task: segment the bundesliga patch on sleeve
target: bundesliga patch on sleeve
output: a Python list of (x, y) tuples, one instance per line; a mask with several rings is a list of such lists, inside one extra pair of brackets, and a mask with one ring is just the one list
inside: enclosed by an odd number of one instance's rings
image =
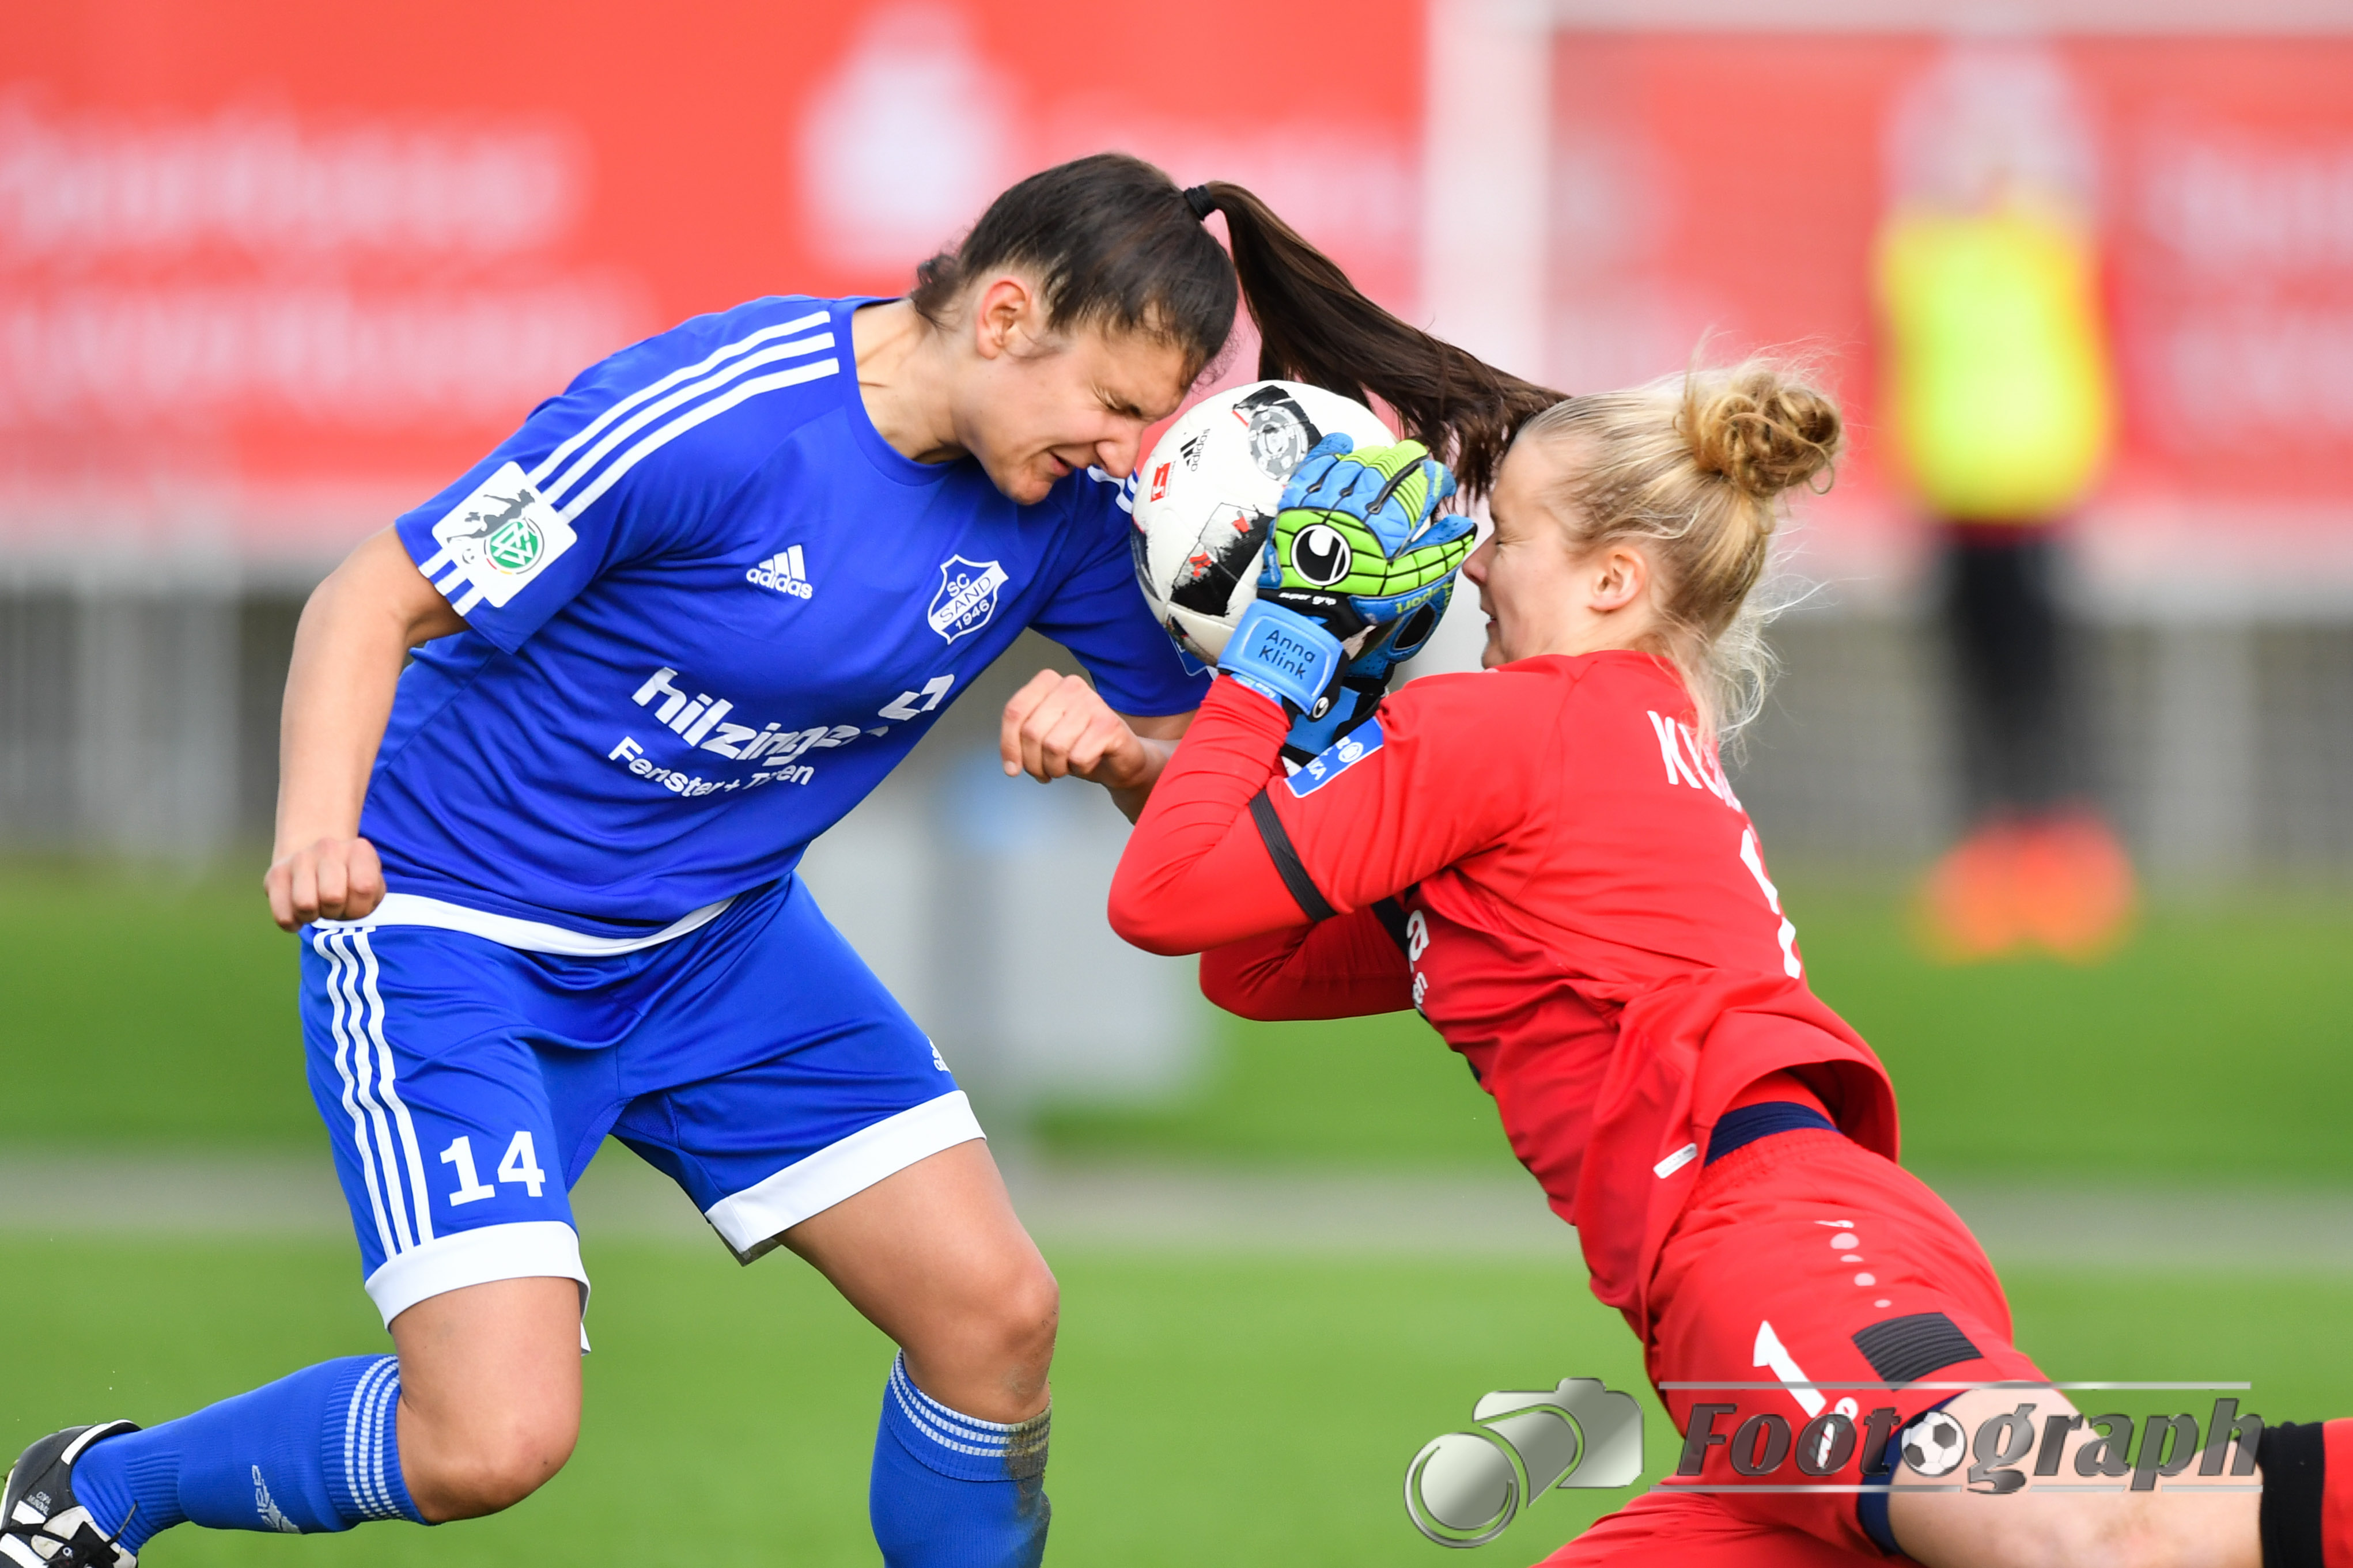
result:
[(576, 541), (573, 529), (539, 493), (517, 463), (508, 462), (431, 529), (440, 549), (423, 570), (462, 616), (481, 601), (501, 608)]
[(1286, 782), (1293, 797), (1303, 797), (1324, 785), (1348, 769), (1382, 748), (1385, 740), (1377, 717), (1364, 723), (1290, 775)]

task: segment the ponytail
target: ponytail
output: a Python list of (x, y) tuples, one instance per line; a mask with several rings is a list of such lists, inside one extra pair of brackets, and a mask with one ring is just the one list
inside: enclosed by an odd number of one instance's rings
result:
[(1364, 402), (1368, 394), (1389, 405), (1406, 430), (1450, 464), (1465, 491), (1477, 496), (1491, 489), (1506, 450), (1522, 424), (1565, 395), (1510, 374), (1395, 317), (1358, 291), (1340, 268), (1290, 227), (1253, 194), (1237, 184), (1215, 182), (1192, 188), (1225, 216), (1242, 299), (1261, 336), (1260, 376), (1306, 382)]
[[(909, 300), (935, 326), (950, 320), (972, 280), (997, 268), (1018, 267), (1036, 272), (1049, 319), (1061, 328), (1091, 326), (1145, 335), (1180, 347), (1195, 374), (1218, 361), (1236, 317), (1237, 289), (1261, 335), (1260, 376), (1304, 382), (1355, 398), (1386, 402), (1406, 430), (1450, 464), (1471, 496), (1488, 491), (1518, 426), (1563, 395), (1509, 374), (1394, 317), (1357, 290), (1343, 271), (1243, 186), (1218, 181), (1180, 190), (1160, 169), (1130, 155), (1101, 153), (1039, 172), (1000, 195), (960, 243), (921, 264)], [(1226, 216), (1231, 259), (1202, 226), (1212, 210)]]

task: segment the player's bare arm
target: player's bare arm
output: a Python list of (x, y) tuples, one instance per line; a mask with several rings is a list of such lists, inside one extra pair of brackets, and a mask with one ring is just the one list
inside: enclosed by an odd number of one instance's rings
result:
[(1010, 777), (1026, 773), (1041, 782), (1076, 776), (1103, 785), (1131, 823), (1135, 820), (1197, 710), (1158, 717), (1118, 713), (1082, 678), (1043, 669), (1008, 700), (1001, 723), (1000, 748), (1005, 773)]
[(375, 848), (357, 834), (362, 805), (371, 770), (392, 709), (395, 687), (409, 650), (426, 641), (462, 630), (465, 624), (417, 569), (389, 528), (365, 540), (310, 596), (298, 626), (282, 710), (280, 781), (272, 861), (263, 881), (274, 921), (289, 931), (318, 918), (361, 918), (375, 910), (385, 887)]

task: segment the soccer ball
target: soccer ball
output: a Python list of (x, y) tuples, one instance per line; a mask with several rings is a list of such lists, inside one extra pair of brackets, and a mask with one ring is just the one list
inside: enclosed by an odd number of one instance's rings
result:
[(1936, 1478), (1951, 1473), (1967, 1457), (1967, 1436), (1957, 1421), (1942, 1411), (1934, 1411), (1915, 1421), (1905, 1432), (1901, 1451), (1905, 1464), (1924, 1478)]
[(1241, 615), (1254, 600), (1262, 554), (1285, 483), (1305, 455), (1327, 435), (1345, 432), (1359, 448), (1392, 443), (1396, 437), (1368, 407), (1335, 393), (1297, 383), (1267, 381), (1229, 390), (1197, 405), (1167, 430), (1138, 473), (1131, 540), (1138, 578), (1152, 611), (1185, 655), (1203, 664), (1214, 665)]

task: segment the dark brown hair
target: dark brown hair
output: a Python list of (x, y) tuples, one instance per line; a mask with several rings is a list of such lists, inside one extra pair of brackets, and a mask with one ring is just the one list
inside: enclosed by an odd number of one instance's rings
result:
[[(1225, 346), (1240, 302), (1247, 307), (1261, 336), (1260, 376), (1309, 383), (1359, 400), (1386, 403), (1404, 429), (1449, 462), (1470, 495), (1486, 492), (1520, 424), (1563, 395), (1501, 371), (1391, 315), (1356, 289), (1345, 273), (1243, 186), (1218, 181), (1196, 188), (1193, 200), (1155, 165), (1124, 154), (1102, 153), (1067, 163), (1023, 180), (996, 199), (958, 247), (922, 263), (910, 300), (934, 324), (944, 321), (965, 284), (993, 268), (1019, 268), (1035, 272), (1048, 317), (1057, 325), (1141, 333), (1181, 347), (1195, 374), (1212, 363)], [(1195, 201), (1225, 215), (1231, 258), (1196, 214)]]

